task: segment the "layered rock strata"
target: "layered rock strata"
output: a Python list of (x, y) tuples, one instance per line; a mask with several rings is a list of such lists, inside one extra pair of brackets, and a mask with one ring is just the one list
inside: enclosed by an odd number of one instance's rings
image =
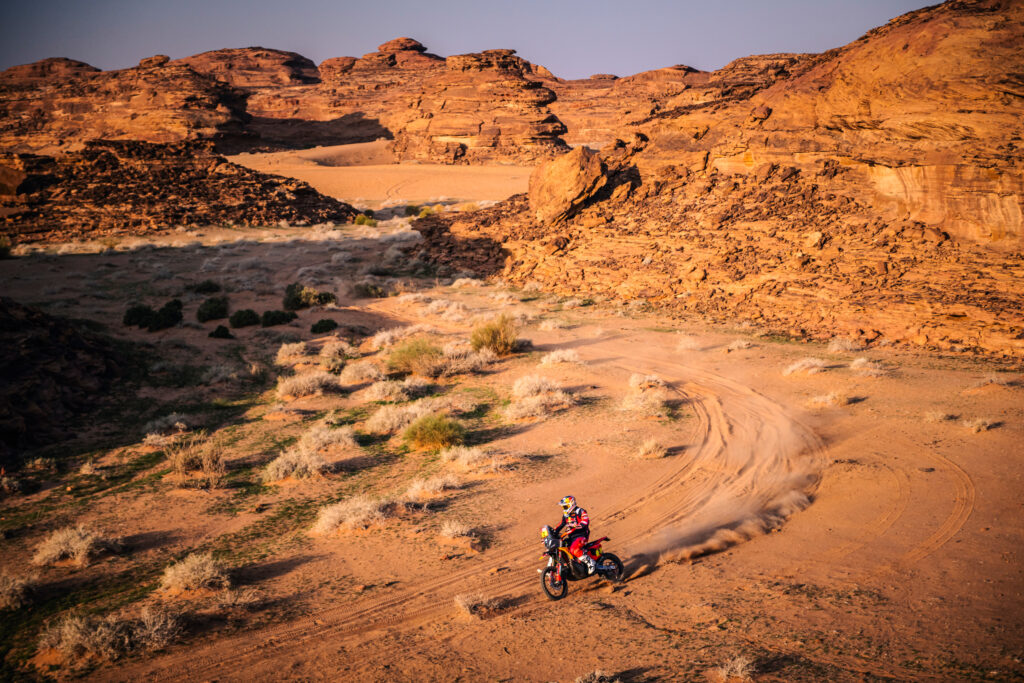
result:
[(0, 155), (0, 208), (2, 231), (18, 242), (59, 240), (117, 234), (143, 234), (182, 225), (232, 224), (246, 226), (272, 225), (284, 220), (295, 225), (351, 221), (357, 212), (347, 204), (320, 194), (304, 182), (256, 172), (229, 162), (214, 153), (212, 143), (204, 141), (167, 144), (115, 141), (92, 141), (81, 150), (56, 157), (20, 154)]

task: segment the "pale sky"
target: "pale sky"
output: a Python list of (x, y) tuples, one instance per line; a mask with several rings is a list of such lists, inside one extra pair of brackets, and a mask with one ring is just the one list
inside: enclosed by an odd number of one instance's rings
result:
[(330, 57), (365, 54), (391, 38), (405, 35), (421, 41), (431, 51), (442, 56), (510, 47), (527, 60), (545, 66), (562, 78), (582, 78), (598, 72), (622, 75), (683, 63), (703, 70), (717, 69), (737, 57), (775, 52), (819, 52), (845, 44), (894, 17), (930, 3), (915, 0), (523, 0), (514, 3), (488, 0), (246, 0), (17, 0), (0, 6), (0, 69), (49, 57), (70, 57), (104, 69), (126, 68), (155, 53), (177, 58), (217, 48), (259, 46), (298, 52), (318, 63)]

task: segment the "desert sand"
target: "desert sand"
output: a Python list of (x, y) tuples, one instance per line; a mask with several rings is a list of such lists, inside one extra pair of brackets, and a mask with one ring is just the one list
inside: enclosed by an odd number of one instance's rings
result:
[[(39, 596), (62, 594), (93, 609), (120, 603), (129, 614), (146, 605), (179, 614), (189, 626), (163, 653), (108, 662), (70, 660), (45, 650), (32, 661), (42, 670), (81, 671), (95, 680), (568, 680), (599, 669), (627, 680), (722, 680), (730, 669), (765, 680), (817, 680), (1010, 678), (1021, 674), (1021, 591), (1019, 506), (1022, 412), (1020, 377), (984, 362), (881, 347), (865, 350), (773, 339), (752, 326), (718, 326), (652, 317), (640, 307), (577, 300), (474, 281), (391, 274), (365, 275), (394, 257), (393, 245), (417, 238), (400, 218), (374, 228), (195, 230), (151, 241), (57, 246), (3, 264), (3, 289), (16, 299), (65, 316), (96, 319), (117, 337), (153, 345), (172, 386), (137, 388), (139, 400), (122, 403), (67, 445), (93, 473), (56, 477), (35, 495), (3, 501), (4, 571), (23, 573), (44, 530), (71, 519), (123, 539), (124, 551), (95, 558), (89, 565), (35, 568)], [(386, 370), (391, 347), (376, 348), (369, 337), (375, 330), (427, 325), (421, 336), (441, 344), (467, 338), (473, 326), (502, 312), (514, 315), (533, 348), (495, 361), (479, 372), (429, 380), (477, 443), (502, 463), (490, 472), (440, 461), (436, 451), (405, 447), (398, 436), (372, 436), (365, 422), (379, 405), (365, 398), (367, 382), (343, 383), (339, 390), (296, 399), (276, 395), (273, 379), (316, 367), (318, 350), (335, 337), (309, 333), (310, 323), (328, 317), (359, 350), (355, 355)], [(302, 312), (285, 327), (236, 329), (234, 342), (208, 338), (215, 321), (148, 334), (120, 324), (128, 302), (184, 296), (186, 320), (193, 322), (200, 295), (184, 293), (184, 284), (208, 278), (223, 284), (233, 310), (278, 308), (285, 285), (297, 279), (339, 296), (336, 304)], [(627, 578), (616, 585), (597, 578), (571, 583), (567, 599), (551, 603), (540, 590), (540, 527), (558, 520), (557, 499), (571, 493), (590, 512), (594, 531), (627, 565)], [(228, 469), (226, 484), (209, 489), (181, 488), (137, 425), (173, 411), (219, 440)], [(322, 476), (259, 485), (260, 470), (325, 418), (348, 424), (364, 437)], [(380, 499), (401, 495), (412, 482), (446, 473), (457, 483), (364, 528), (312, 532), (320, 507), (360, 494)], [(571, 392), (573, 403), (540, 418), (508, 419), (504, 412), (516, 379), (537, 373)], [(174, 592), (159, 587), (164, 567), (196, 551), (214, 551), (234, 586)], [(668, 408), (660, 417), (622, 409), (633, 375), (658, 376)], [(403, 296), (355, 298), (352, 284), (368, 278)], [(305, 340), (307, 355), (275, 367), (279, 345)], [(444, 521), (465, 522), (477, 535), (452, 541), (438, 536)], [(662, 458), (636, 458), (640, 445), (653, 438), (667, 450)], [(579, 362), (543, 365), (546, 353), (575, 350)], [(40, 613), (13, 643), (30, 650)], [(811, 372), (787, 370), (809, 357)], [(371, 166), (370, 185), (385, 187)]]

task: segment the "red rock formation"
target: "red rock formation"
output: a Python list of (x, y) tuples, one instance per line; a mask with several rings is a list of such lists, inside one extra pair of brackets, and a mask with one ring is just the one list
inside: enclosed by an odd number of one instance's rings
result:
[(259, 88), (320, 83), (320, 75), (316, 65), (310, 60), (296, 53), (257, 47), (216, 50), (195, 55), (171, 62), (187, 66), (199, 73), (207, 75), (239, 88)]
[(283, 220), (296, 225), (349, 221), (357, 214), (350, 205), (319, 194), (304, 182), (256, 172), (228, 162), (214, 153), (211, 142), (188, 142), (169, 145), (138, 142), (92, 141), (81, 150), (56, 158), (18, 154), (0, 155), (0, 209), (3, 231), (19, 241), (50, 241), (113, 234), (138, 234), (171, 229), (177, 225), (233, 224), (246, 226), (273, 225)]
[(100, 72), (78, 62), (48, 60), (7, 70), (0, 77), (0, 149), (27, 152), (50, 152), (79, 147), (87, 140), (101, 138), (172, 142), (203, 138), (217, 139), (242, 133), (246, 118), (244, 94), (219, 81), (197, 73), (186, 66), (167, 64), (166, 57), (146, 60), (138, 67), (118, 71)]

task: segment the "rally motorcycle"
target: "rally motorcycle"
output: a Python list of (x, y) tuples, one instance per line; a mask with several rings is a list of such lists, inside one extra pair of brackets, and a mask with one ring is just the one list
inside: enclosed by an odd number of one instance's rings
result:
[[(571, 555), (568, 548), (562, 545), (561, 540), (550, 526), (545, 526), (540, 530), (546, 553), (541, 558), (547, 558), (548, 562), (547, 566), (540, 570), (543, 590), (550, 600), (559, 600), (566, 596), (568, 589), (568, 582), (589, 578), (587, 566)], [(617, 556), (601, 551), (601, 544), (609, 538), (603, 537), (585, 544), (584, 549), (595, 562), (596, 570), (593, 576), (598, 576), (614, 582), (621, 581), (624, 574), (623, 564)]]

